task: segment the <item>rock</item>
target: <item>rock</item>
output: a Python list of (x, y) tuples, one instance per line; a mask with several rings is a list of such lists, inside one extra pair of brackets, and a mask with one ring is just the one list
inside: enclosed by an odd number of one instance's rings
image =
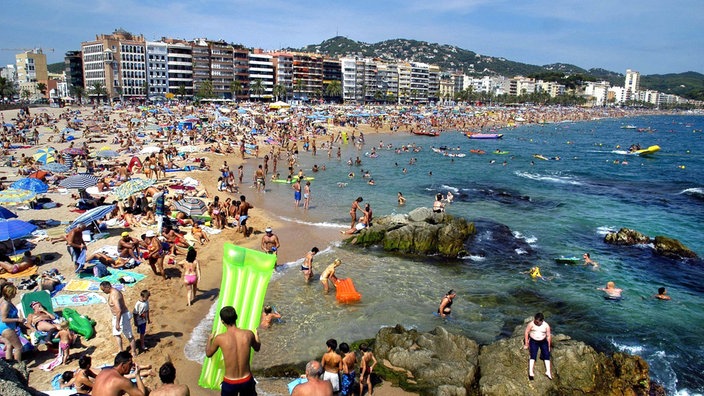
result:
[(8, 365), (4, 360), (0, 359), (0, 393), (4, 396), (31, 396), (33, 394), (27, 386), (29, 373), (24, 363), (16, 364), (12, 366)]
[(398, 215), (384, 216), (376, 219), (373, 225), (347, 240), (348, 244), (365, 246), (380, 245), (387, 251), (415, 254), (440, 254), (446, 257), (456, 257), (466, 254), (464, 243), (475, 231), (474, 224), (462, 218), (455, 218), (445, 213), (434, 213), (428, 208), (416, 208), (407, 215)]
[(621, 228), (618, 232), (614, 233), (609, 233), (604, 237), (604, 242), (611, 244), (620, 245), (625, 245), (646, 244), (651, 242), (649, 237), (635, 230), (630, 229), (626, 228)]
[(698, 258), (697, 254), (684, 245), (678, 240), (663, 236), (656, 236), (654, 239), (654, 245), (656, 254), (666, 257), (675, 259), (692, 258)]
[(561, 334), (554, 335), (551, 355), (553, 380), (547, 379), (543, 362), (539, 359), (535, 367), (535, 380), (529, 381), (527, 373), (528, 355), (522, 344), (525, 325), (517, 326), (512, 336), (479, 348), (476, 342), (463, 336), (450, 334), (441, 326), (426, 334), (398, 326), (382, 328), (378, 333), (374, 343), (374, 352), (380, 364), (400, 377), (399, 385), (407, 390), (423, 394), (455, 396), (464, 396), (468, 394), (498, 395), (647, 395), (651, 390), (655, 395), (662, 391), (662, 387), (650, 383), (648, 365), (641, 357), (618, 353), (610, 356), (597, 352), (588, 345)]
[(374, 345), (374, 353), (379, 361), (388, 360), (397, 372), (401, 368), (410, 372), (415, 383), (412, 389), (422, 394), (448, 395), (464, 396), (475, 382), (478, 371), (477, 359), (479, 350), (476, 342), (463, 336), (449, 333), (443, 328), (439, 327), (428, 333), (420, 333), (415, 330), (406, 330), (401, 325), (381, 329), (377, 335)]

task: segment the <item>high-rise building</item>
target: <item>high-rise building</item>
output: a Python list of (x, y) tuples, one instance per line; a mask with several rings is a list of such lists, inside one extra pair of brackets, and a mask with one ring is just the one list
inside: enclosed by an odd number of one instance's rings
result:
[(162, 41), (167, 43), (167, 62), (168, 84), (168, 92), (179, 97), (192, 97), (194, 89), (193, 86), (193, 63), (192, 48), (190, 44), (183, 40), (163, 38)]
[(110, 100), (117, 99), (145, 99), (147, 95), (146, 49), (144, 37), (140, 35), (135, 35), (120, 29), (109, 35), (104, 34), (98, 35), (94, 41), (83, 42), (81, 46), (83, 55), (84, 85), (87, 96), (105, 98)]
[(294, 99), (304, 101), (308, 101), (314, 98), (322, 97), (323, 67), (323, 59), (321, 55), (306, 53), (293, 53), (293, 89)]
[(638, 100), (638, 92), (640, 89), (640, 73), (627, 68), (626, 72), (624, 88), (625, 92), (625, 101)]
[[(272, 52), (272, 58), (275, 70), (275, 85), (279, 86), (284, 88), (279, 88), (277, 92), (281, 95), (278, 99), (287, 99), (293, 92), (293, 56), (291, 53), (283, 52)], [(278, 92), (282, 90), (284, 92)]]
[(270, 54), (265, 54), (260, 50), (256, 50), (249, 53), (249, 70), (250, 92), (250, 99), (260, 100), (273, 98), (274, 74), (273, 56)]
[(427, 103), (429, 90), (429, 65), (424, 63), (412, 62), (411, 64), (410, 93), (412, 102)]
[(43, 84), (47, 88), (48, 80), (48, 72), (46, 56), (41, 49), (37, 49), (17, 54), (15, 57), (16, 61), (17, 81), (19, 85), (20, 96), (23, 99), (46, 97), (48, 90), (43, 95), (38, 88), (38, 84)]
[(147, 87), (149, 99), (153, 99), (161, 97), (165, 98), (165, 96), (169, 91), (168, 52), (168, 44), (161, 42), (146, 41), (146, 55)]
[(65, 68), (66, 82), (69, 95), (74, 96), (75, 87), (80, 87), (80, 89), (84, 89), (83, 67), (82, 51), (67, 51), (64, 60)]
[(330, 87), (337, 86), (342, 90), (342, 72), (340, 60), (325, 58), (327, 59), (323, 59), (323, 96), (325, 101), (330, 102), (340, 102), (342, 99), (342, 93), (338, 94), (333, 94)]

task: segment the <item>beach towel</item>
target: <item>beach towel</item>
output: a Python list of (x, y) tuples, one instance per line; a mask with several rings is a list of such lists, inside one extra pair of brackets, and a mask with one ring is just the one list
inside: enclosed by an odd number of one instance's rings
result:
[(81, 273), (78, 275), (80, 279), (85, 280), (93, 281), (99, 283), (103, 281), (109, 281), (112, 285), (120, 284), (119, 279), (124, 276), (130, 276), (134, 278), (137, 282), (130, 284), (133, 285), (147, 277), (146, 275), (130, 271), (123, 270), (111, 268), (108, 268), (110, 275), (101, 278), (97, 278), (92, 275), (92, 273)]
[(58, 348), (58, 352), (56, 358), (53, 360), (41, 366), (40, 368), (45, 371), (52, 371), (53, 369), (61, 364), (63, 360), (63, 356), (64, 352), (62, 348)]
[[(85, 292), (90, 291), (96, 292), (100, 291), (100, 282), (88, 280), (74, 279), (69, 282), (64, 289), (66, 291)], [(124, 285), (117, 283), (112, 285), (113, 287), (121, 291), (124, 290)]]
[(106, 303), (106, 298), (96, 293), (92, 292), (85, 292), (87, 293), (73, 294), (61, 294), (56, 296), (52, 298), (52, 302), (55, 307), (66, 307), (79, 306), (92, 305), (97, 304)]
[(68, 211), (81, 214), (86, 212), (88, 210), (80, 209), (71, 209)]
[(38, 266), (31, 266), (25, 270), (17, 273), (11, 273), (7, 272), (0, 274), (0, 278), (10, 279), (11, 278), (17, 278), (28, 277), (37, 273)]

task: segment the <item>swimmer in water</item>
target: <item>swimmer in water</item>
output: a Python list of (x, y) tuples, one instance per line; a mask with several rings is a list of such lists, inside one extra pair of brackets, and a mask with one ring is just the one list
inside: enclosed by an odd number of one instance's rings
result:
[(618, 288), (615, 287), (615, 283), (612, 281), (607, 282), (607, 283), (605, 288), (597, 288), (597, 290), (601, 290), (601, 291), (605, 292), (605, 294), (604, 298), (609, 299), (621, 299), (622, 297), (621, 292), (622, 294), (622, 289)]
[(654, 297), (660, 300), (671, 300), (671, 297), (667, 295), (667, 291), (665, 287), (660, 287), (658, 290), (658, 292)]

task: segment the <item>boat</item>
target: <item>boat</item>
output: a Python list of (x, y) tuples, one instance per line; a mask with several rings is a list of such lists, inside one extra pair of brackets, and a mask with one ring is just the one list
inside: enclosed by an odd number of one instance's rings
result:
[(485, 154), (487, 153), (483, 150), (479, 149), (472, 149), (471, 148), (470, 153), (477, 154)]
[(582, 261), (582, 259), (578, 257), (574, 257), (574, 256), (570, 257), (560, 256), (560, 257), (553, 258), (555, 262), (565, 264), (580, 264)]
[(652, 145), (654, 146), (650, 146), (647, 148), (630, 152), (627, 154), (633, 155), (646, 156), (654, 153), (660, 150), (660, 147), (657, 145)]
[(471, 133), (467, 133), (466, 136), (470, 139), (499, 139), (503, 137), (503, 134), (497, 134)]
[(433, 136), (435, 137), (440, 136), (440, 132), (436, 131), (415, 131), (411, 132), (415, 135), (428, 136)]
[(622, 124), (621, 129), (636, 129), (638, 128), (634, 125), (623, 125)]

